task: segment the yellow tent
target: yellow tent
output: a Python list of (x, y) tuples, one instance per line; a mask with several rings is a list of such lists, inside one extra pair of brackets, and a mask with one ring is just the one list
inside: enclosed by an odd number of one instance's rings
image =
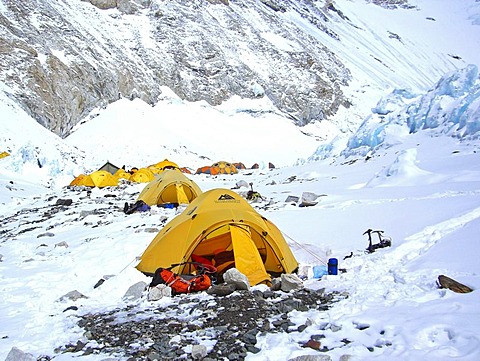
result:
[(155, 176), (153, 172), (147, 168), (140, 168), (131, 175), (130, 180), (130, 181), (140, 183), (145, 183), (150, 182), (154, 180)]
[(166, 159), (162, 161), (154, 165), (154, 166), (162, 171), (168, 169), (180, 169), (180, 167), (175, 163)]
[(8, 153), (8, 152), (4, 151), (0, 153), (0, 159), (6, 157), (11, 155)]
[(188, 204), (200, 194), (203, 193), (196, 183), (188, 178), (179, 170), (171, 169), (167, 169), (161, 173), (142, 190), (137, 199), (143, 201), (150, 206), (167, 203)]
[(132, 175), (124, 170), (125, 169), (120, 168), (115, 172), (114, 177), (116, 177), (118, 179), (125, 179), (129, 180), (131, 176)]
[(96, 187), (100, 188), (108, 186), (118, 186), (118, 178), (114, 177), (112, 174), (107, 171), (103, 170), (99, 170), (87, 175), (81, 174), (74, 179), (70, 184), (70, 186), (77, 186)]
[(69, 185), (72, 186), (78, 186), (95, 187), (95, 184), (92, 179), (89, 175), (81, 174), (75, 178)]
[[(234, 266), (241, 272), (247, 276), (251, 285), (271, 281), (271, 275), (276, 275), (283, 273), (291, 273), (297, 269), (298, 264), (286, 241), (279, 230), (275, 225), (255, 211), (247, 201), (235, 192), (227, 189), (213, 189), (200, 195), (179, 215), (170, 221), (155, 237), (142, 255), (139, 263), (136, 268), (148, 275), (153, 275), (156, 269), (160, 267), (166, 268), (172, 265), (191, 261), (200, 257), (210, 260), (220, 273), (225, 270), (225, 265), (229, 263), (229, 267)], [(192, 271), (188, 263), (174, 268), (177, 273), (186, 274)]]
[(148, 169), (150, 169), (153, 173), (158, 174), (168, 169), (180, 169), (180, 167), (175, 163), (166, 159), (165, 160), (149, 166)]
[(100, 188), (108, 186), (118, 186), (118, 178), (114, 177), (111, 173), (105, 170), (98, 170), (90, 174), (90, 176), (93, 181), (96, 187)]

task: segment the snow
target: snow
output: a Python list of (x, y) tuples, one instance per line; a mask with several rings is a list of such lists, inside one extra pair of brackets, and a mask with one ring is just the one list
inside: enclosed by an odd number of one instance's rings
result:
[[(351, 21), (366, 28), (366, 36), (397, 31), (404, 39), (421, 35), (426, 46), (418, 51), (418, 69), (412, 76), (407, 68), (398, 67), (398, 78), (405, 78), (406, 87), (386, 90), (367, 90), (372, 109), (349, 139), (334, 136), (333, 124), (297, 128), (266, 101), (234, 98), (220, 106), (184, 102), (166, 88), (158, 104), (153, 107), (138, 100), (122, 99), (104, 109), (93, 110), (66, 140), (61, 140), (35, 122), (8, 97), (9, 89), (0, 86), (0, 145), (12, 155), (0, 160), (0, 359), (5, 359), (13, 346), (38, 357), (46, 355), (60, 360), (105, 360), (109, 355), (54, 354), (53, 350), (83, 337), (75, 313), (106, 312), (135, 302), (122, 298), (129, 287), (139, 281), (151, 281), (134, 268), (136, 261), (160, 228), (182, 210), (153, 208), (151, 212), (126, 215), (121, 211), (124, 202), (133, 202), (144, 184), (125, 184), (117, 188), (77, 192), (66, 187), (76, 175), (98, 169), (107, 160), (119, 166), (145, 166), (167, 159), (192, 169), (222, 160), (262, 165), (259, 170), (248, 170), (229, 176), (188, 175), (204, 190), (221, 187), (232, 188), (240, 181), (251, 183), (268, 201), (252, 205), (283, 232), (303, 270), (307, 271), (306, 287), (349, 294), (326, 311), (291, 312), (291, 320), (299, 324), (311, 324), (302, 332), (258, 335), (259, 354), (248, 354), (247, 360), (287, 360), (302, 355), (317, 355), (317, 351), (300, 347), (312, 335), (323, 333), (322, 345), (332, 349), (326, 353), (335, 361), (348, 354), (352, 360), (478, 360), (480, 356), (479, 266), (480, 192), (480, 140), (478, 58), (478, 3), (458, 0), (458, 7), (468, 7), (468, 23), (459, 11), (447, 12), (448, 6), (426, 1), (414, 1), (421, 7), (415, 14), (424, 19), (422, 31), (406, 26), (407, 12), (399, 11), (403, 20), (392, 16), (392, 24), (375, 23), (375, 15), (386, 10), (371, 6), (370, 22), (357, 2), (344, 2), (342, 9)], [(371, 73), (384, 80), (390, 73), (382, 73), (369, 54), (351, 56), (356, 82), (368, 86)], [(368, 240), (363, 233), (368, 229), (383, 230), (392, 240), (392, 247), (365, 254)], [(473, 293), (461, 294), (437, 287), (437, 277), (444, 274), (474, 289)], [(334, 256), (345, 273), (312, 279), (312, 266), (322, 266)], [(466, 61), (455, 73), (435, 55), (450, 50)], [(300, 197), (306, 191), (320, 196), (315, 206), (303, 207), (285, 201), (289, 195)], [(437, 84), (422, 90), (428, 81), (419, 75), (431, 65), (444, 75)], [(87, 297), (78, 301), (64, 300), (64, 296), (75, 289)], [(356, 39), (342, 32), (344, 49), (354, 49)], [(56, 200), (72, 198), (72, 206), (58, 211)], [(278, 46), (295, 46), (271, 34), (265, 35)], [(449, 32), (441, 26), (455, 19), (457, 32)], [(332, 134), (327, 143), (317, 141), (325, 130)], [(147, 308), (151, 304), (143, 299), (135, 305)], [(107, 279), (101, 287), (93, 288), (100, 278)], [(335, 42), (329, 38), (327, 46), (335, 50)], [(141, 32), (143, 41), (149, 42), (148, 36)], [(79, 310), (65, 310), (74, 304)], [(268, 162), (278, 167), (268, 170)], [(353, 258), (342, 259), (353, 251)], [(172, 299), (157, 301), (168, 304)], [(337, 43), (337, 51), (345, 53)]]
[[(2, 120), (8, 133), (3, 133), (12, 155), (0, 160), (2, 167), (0, 172), (2, 231), (0, 274), (2, 279), (0, 305), (0, 357), (5, 358), (13, 346), (34, 355), (52, 355), (54, 349), (83, 337), (73, 311), (64, 312), (71, 304), (78, 305), (81, 313), (108, 311), (129, 303), (122, 297), (132, 284), (150, 280), (134, 268), (137, 259), (157, 233), (147, 229), (158, 229), (180, 211), (154, 208), (150, 213), (126, 215), (121, 211), (122, 203), (134, 201), (144, 184), (126, 184), (116, 189), (93, 189), (89, 195), (65, 188), (83, 161), (86, 169), (94, 170), (106, 161), (143, 165), (166, 158), (192, 168), (207, 161), (199, 155), (218, 155), (230, 161), (279, 160), (275, 155), (287, 157), (280, 168), (241, 171), (238, 175), (211, 177), (204, 175), (189, 175), (204, 191), (217, 187), (233, 188), (240, 181), (250, 182), (269, 202), (252, 205), (281, 229), (306, 275), (305, 286), (348, 293), (348, 298), (340, 300), (327, 311), (291, 312), (291, 319), (301, 325), (308, 319), (311, 324), (302, 332), (258, 336), (259, 354), (248, 354), (247, 360), (284, 360), (318, 351), (302, 348), (300, 344), (321, 331), (326, 335), (321, 344), (331, 349), (328, 353), (334, 361), (347, 354), (354, 359), (387, 359), (391, 360), (446, 359), (474, 360), (480, 357), (478, 289), (480, 285), (477, 235), (480, 223), (480, 144), (477, 138), (452, 136), (433, 129), (420, 130), (409, 134), (407, 124), (397, 124), (384, 139), (390, 146), (376, 149), (369, 156), (345, 157), (339, 155), (295, 165), (287, 163), (312, 151), (312, 145), (296, 129), (269, 112), (269, 105), (233, 99), (230, 104), (215, 108), (202, 104), (188, 104), (167, 95), (155, 108), (136, 101), (120, 100), (83, 124), (65, 142), (53, 136), (3, 98), (2, 114), (8, 114), (9, 121)], [(263, 131), (247, 135), (249, 148), (240, 148), (234, 137), (244, 137), (263, 108), (262, 120), (275, 122), (275, 131), (266, 139)], [(383, 230), (394, 244), (371, 254), (364, 253), (369, 241), (363, 233), (369, 228)], [(458, 294), (437, 287), (436, 280), (442, 273), (474, 288), (471, 294)], [(312, 266), (323, 266), (331, 256), (337, 258), (345, 273), (312, 279)], [(217, 144), (196, 142), (205, 121), (226, 138)], [(304, 191), (320, 195), (316, 206), (302, 207), (284, 201), (289, 195), (301, 196)], [(141, 143), (122, 138), (115, 131), (122, 128), (131, 134), (148, 125), (152, 127)], [(46, 217), (55, 207), (55, 200), (73, 198), (73, 208)], [(75, 302), (61, 299), (73, 289), (89, 297)], [(57, 361), (78, 358), (79, 354), (55, 354)], [(158, 129), (156, 123), (173, 118), (182, 122), (170, 127), (166, 121)], [(389, 114), (397, 113), (405, 104), (393, 102)], [(109, 355), (89, 355), (82, 359), (101, 360)], [(107, 281), (99, 288), (92, 287), (102, 277)], [(290, 148), (278, 146), (288, 141), (295, 142)], [(465, 92), (460, 92), (455, 99), (458, 105)], [(176, 145), (178, 153), (166, 153)], [(343, 260), (352, 251), (354, 257)], [(235, 132), (228, 130), (235, 123)], [(467, 119), (476, 124), (479, 119)]]

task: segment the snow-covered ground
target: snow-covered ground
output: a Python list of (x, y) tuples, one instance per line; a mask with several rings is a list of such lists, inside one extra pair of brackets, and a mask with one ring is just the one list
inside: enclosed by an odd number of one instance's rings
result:
[[(144, 166), (165, 158), (191, 168), (212, 163), (215, 155), (232, 162), (263, 162), (261, 168), (224, 176), (188, 175), (204, 190), (221, 187), (231, 188), (243, 179), (267, 199), (254, 205), (260, 213), (275, 223), (284, 234), (308, 279), (304, 286), (348, 293), (349, 297), (336, 303), (327, 311), (293, 312), (290, 317), (300, 324), (311, 324), (303, 331), (257, 337), (260, 353), (248, 355), (247, 360), (284, 360), (318, 351), (301, 347), (300, 341), (320, 332), (325, 334), (322, 345), (332, 350), (327, 353), (334, 360), (349, 354), (352, 360), (378, 359), (389, 360), (477, 360), (480, 356), (479, 266), (480, 186), (480, 144), (476, 133), (457, 138), (449, 116), (436, 128), (411, 130), (408, 124), (381, 122), (379, 127), (364, 125), (352, 139), (361, 140), (368, 152), (345, 151), (347, 158), (338, 154), (316, 161), (293, 163), (298, 158), (307, 159), (317, 147), (288, 124), (279, 123), (266, 142), (262, 133), (250, 133), (244, 149), (234, 139), (227, 149), (225, 143), (194, 143), (191, 131), (175, 134), (175, 141), (186, 146), (176, 154), (162, 153), (161, 145), (171, 141), (173, 130), (166, 128), (160, 142), (136, 143), (130, 139), (124, 143), (115, 135), (98, 140), (98, 136), (127, 126), (128, 117), (117, 116), (142, 109), (139, 102), (121, 101), (83, 125), (65, 143), (39, 127), (22, 112), (12, 106), (3, 106), (2, 112), (12, 118), (5, 138), (25, 144), (0, 161), (0, 195), (1, 237), (0, 358), (5, 358), (13, 346), (38, 357), (45, 354), (60, 361), (80, 357), (70, 353), (54, 355), (53, 349), (82, 338), (82, 329), (76, 325), (76, 314), (107, 311), (128, 304), (122, 297), (132, 284), (150, 280), (135, 269), (136, 260), (166, 221), (176, 216), (176, 210), (154, 208), (151, 212), (126, 216), (122, 211), (123, 203), (134, 201), (144, 184), (125, 184), (115, 189), (93, 189), (91, 193), (66, 189), (67, 184), (82, 170), (94, 170), (108, 160), (119, 165)], [(432, 117), (449, 108), (449, 115), (468, 108), (469, 123), (478, 123), (477, 93), (478, 79), (474, 79), (470, 87), (455, 96), (436, 93), (423, 96), (449, 106), (428, 108)], [(204, 111), (212, 117), (213, 108), (181, 104), (173, 97), (160, 106), (165, 116), (193, 112), (188, 119), (198, 120)], [(225, 108), (215, 110), (227, 120), (212, 124), (223, 134), (233, 123), (241, 135), (246, 123), (243, 110), (229, 113)], [(382, 231), (392, 239), (392, 246), (367, 255), (368, 238), (364, 233), (368, 228)], [(323, 266), (331, 256), (337, 258), (345, 273), (312, 279), (312, 266)], [(460, 294), (437, 287), (437, 279), (442, 273), (475, 289), (472, 293)], [(320, 195), (317, 205), (303, 208), (286, 200), (288, 196), (301, 196), (304, 191)], [(62, 300), (62, 296), (75, 289), (89, 298), (74, 301)], [(389, 102), (391, 115), (403, 108), (403, 102)], [(70, 207), (55, 206), (57, 199), (73, 200)], [(146, 109), (136, 124), (152, 122)], [(81, 356), (86, 360), (104, 360), (108, 355)], [(268, 159), (282, 166), (270, 170), (265, 166)], [(407, 104), (424, 104), (420, 95)], [(108, 278), (100, 288), (93, 287), (100, 278)], [(292, 148), (273, 145), (282, 143), (292, 140)], [(79, 311), (63, 311), (73, 305), (79, 306)], [(237, 103), (237, 110), (253, 106)], [(407, 108), (422, 111), (422, 105)], [(342, 259), (353, 251), (353, 258)], [(213, 160), (200, 159), (208, 154)], [(382, 132), (383, 137), (371, 138)]]

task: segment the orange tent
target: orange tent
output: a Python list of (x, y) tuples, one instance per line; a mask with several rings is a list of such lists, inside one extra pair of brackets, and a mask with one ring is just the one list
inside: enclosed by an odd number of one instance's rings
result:
[(196, 174), (201, 174), (201, 173), (213, 175), (220, 174), (234, 174), (238, 173), (238, 171), (234, 164), (223, 161), (222, 161), (212, 164), (214, 165), (202, 167), (197, 169)]

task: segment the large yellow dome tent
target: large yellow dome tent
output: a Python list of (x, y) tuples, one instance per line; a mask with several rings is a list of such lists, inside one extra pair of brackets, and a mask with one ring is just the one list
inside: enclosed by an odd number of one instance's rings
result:
[(298, 264), (292, 252), (280, 231), (274, 224), (256, 212), (250, 204), (238, 194), (228, 189), (214, 189), (203, 193), (194, 200), (184, 211), (169, 222), (164, 227), (156, 236), (141, 256), (140, 261), (136, 268), (147, 275), (153, 275), (159, 267), (168, 268), (175, 264), (181, 264), (172, 270), (180, 274), (190, 273), (191, 264), (182, 264), (186, 262), (191, 262), (195, 256), (201, 257), (211, 260), (212, 264), (220, 270), (222, 265), (216, 255), (231, 255), (230, 263), (247, 276), (251, 285), (271, 281), (271, 275), (277, 275), (283, 273), (291, 273), (297, 269)]
[(198, 185), (192, 180), (188, 178), (179, 170), (171, 169), (167, 169), (161, 173), (142, 190), (137, 199), (137, 201), (141, 200), (150, 206), (169, 203), (182, 204), (188, 204), (201, 194), (202, 192)]

